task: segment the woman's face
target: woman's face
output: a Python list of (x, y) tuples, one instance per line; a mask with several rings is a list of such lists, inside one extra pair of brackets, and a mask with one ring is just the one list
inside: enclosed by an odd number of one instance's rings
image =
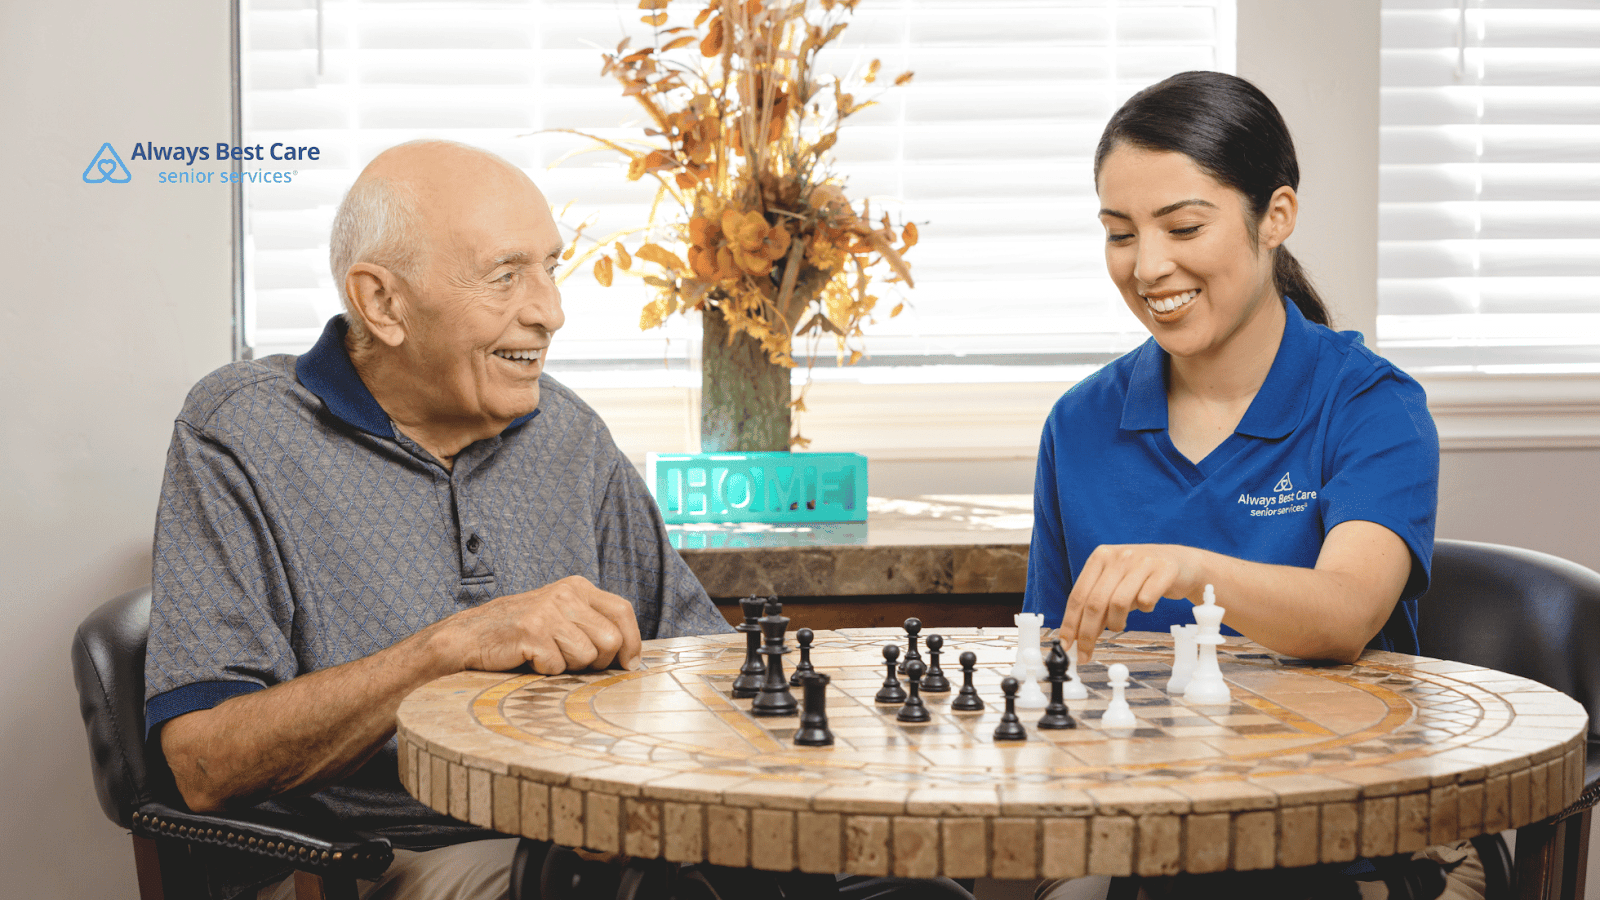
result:
[[(1250, 216), (1246, 197), (1199, 169), (1190, 158), (1180, 153), (1148, 150), (1124, 144), (1113, 149), (1103, 160), (1096, 185), (1102, 207), (1099, 217), (1107, 233), (1106, 258), (1108, 271), (1129, 307), (1167, 352), (1178, 359), (1218, 355), (1238, 335), (1263, 322), (1278, 299), (1272, 276), (1273, 248), (1282, 242), (1293, 228), (1294, 194), (1285, 186), (1275, 194), (1257, 235), (1253, 237), (1246, 218)], [(1282, 213), (1287, 204), (1287, 231)]]

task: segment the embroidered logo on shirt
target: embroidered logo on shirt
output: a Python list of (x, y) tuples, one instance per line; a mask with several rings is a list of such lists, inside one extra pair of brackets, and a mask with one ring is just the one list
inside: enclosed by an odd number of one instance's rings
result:
[(1269, 493), (1262, 495), (1240, 494), (1237, 502), (1248, 508), (1250, 517), (1277, 516), (1305, 512), (1310, 508), (1310, 502), (1317, 499), (1317, 491), (1296, 490), (1293, 485), (1290, 472), (1285, 472)]

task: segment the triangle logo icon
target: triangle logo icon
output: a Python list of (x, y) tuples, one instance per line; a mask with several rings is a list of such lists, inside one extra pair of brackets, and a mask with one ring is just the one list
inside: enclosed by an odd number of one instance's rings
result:
[(1290, 473), (1286, 472), (1284, 476), (1278, 481), (1272, 490), (1279, 493), (1291, 491), (1294, 489), (1290, 478)]
[(131, 179), (131, 173), (109, 142), (103, 144), (82, 175), (83, 182), (91, 184), (102, 183), (128, 183)]

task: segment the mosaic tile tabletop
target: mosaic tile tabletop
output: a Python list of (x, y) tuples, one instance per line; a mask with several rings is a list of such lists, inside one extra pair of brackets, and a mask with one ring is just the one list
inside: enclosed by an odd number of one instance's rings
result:
[[(1164, 693), (1172, 656), (1169, 636), (1129, 632), (1107, 638), (1080, 673), (1091, 696), (1068, 704), (1079, 726), (1062, 732), (1035, 729), (1039, 711), (1018, 711), (1030, 733), (1023, 743), (993, 742), (1015, 629), (946, 629), (942, 664), (958, 688), (960, 652), (974, 650), (984, 713), (953, 713), (949, 694), (924, 694), (933, 720), (920, 726), (896, 722), (897, 707), (872, 703), (884, 676), (881, 645), (905, 637), (898, 628), (817, 631), (811, 661), (830, 676), (827, 710), (835, 746), (809, 749), (792, 744), (799, 717), (755, 718), (728, 690), (745, 655), (743, 634), (647, 641), (644, 670), (550, 675), (468, 672), (436, 681), (408, 697), (398, 714), (402, 782), (420, 800), (451, 816), (496, 830), (605, 852), (774, 870), (959, 877), (1032, 878), (1196, 872), (1296, 866), (1386, 855), (1531, 823), (1560, 811), (1580, 794), (1587, 717), (1578, 702), (1532, 681), (1466, 664), (1370, 651), (1355, 665), (1311, 666), (1233, 637), (1218, 652), (1234, 700), (1229, 707), (1194, 707)], [(1140, 724), (1133, 732), (1102, 732), (1097, 721), (1110, 696), (1104, 668), (1117, 661), (1131, 669), (1127, 696)]]

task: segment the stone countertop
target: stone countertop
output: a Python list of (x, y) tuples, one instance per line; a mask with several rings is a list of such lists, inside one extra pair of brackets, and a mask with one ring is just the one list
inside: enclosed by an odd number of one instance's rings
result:
[(763, 594), (818, 597), (832, 596), (1015, 593), (1023, 592), (1033, 515), (1030, 494), (1005, 495), (927, 495), (910, 498), (869, 498), (867, 522), (807, 525), (717, 524), (669, 526), (671, 540), (714, 599)]

